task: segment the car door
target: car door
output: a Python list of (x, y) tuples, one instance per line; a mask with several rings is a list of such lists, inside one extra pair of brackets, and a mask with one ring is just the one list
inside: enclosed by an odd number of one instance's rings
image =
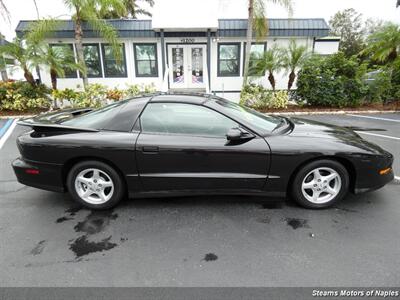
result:
[(155, 102), (147, 105), (140, 118), (141, 132), (137, 140), (135, 152), (140, 179), (145, 191), (181, 190), (255, 190), (262, 189), (267, 179), (270, 155), (269, 147), (263, 138), (256, 136), (251, 139), (234, 143), (227, 141), (226, 136), (227, 130), (240, 126), (235, 121), (209, 108), (200, 105), (185, 103)]

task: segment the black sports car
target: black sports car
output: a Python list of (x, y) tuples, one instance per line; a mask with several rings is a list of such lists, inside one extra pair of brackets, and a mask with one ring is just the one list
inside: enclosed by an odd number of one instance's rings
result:
[(117, 102), (97, 110), (86, 112), (68, 110), (65, 119), (60, 112), (56, 117), (46, 115), (20, 121), (20, 125), (30, 126), (32, 130), (20, 136), (17, 142), (21, 157), (15, 160), (12, 165), (19, 182), (34, 187), (61, 192), (68, 191), (76, 201), (90, 208), (97, 209), (111, 208), (126, 196), (140, 197), (170, 196), (204, 194), (232, 194), (283, 197), (290, 194), (300, 205), (309, 208), (325, 208), (343, 198), (349, 190), (358, 193), (380, 188), (393, 179), (393, 156), (378, 146), (366, 141), (349, 129), (296, 118), (265, 115), (218, 97), (207, 95), (181, 94), (155, 94)]

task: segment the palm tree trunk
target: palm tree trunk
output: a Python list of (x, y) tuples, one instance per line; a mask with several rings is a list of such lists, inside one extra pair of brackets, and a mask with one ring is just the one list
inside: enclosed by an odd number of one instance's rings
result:
[[(57, 73), (54, 69), (50, 69), (50, 73), (52, 86), (53, 90), (57, 90)], [(58, 103), (56, 98), (54, 96), (53, 99), (53, 109), (57, 109), (58, 107)]]
[(53, 69), (51, 69), (50, 72), (52, 86), (53, 90), (57, 90), (57, 72)]
[(288, 91), (290, 91), (292, 87), (295, 80), (296, 76), (295, 72), (292, 70), (289, 76), (288, 87)]
[(28, 83), (30, 83), (34, 88), (36, 85), (36, 83), (32, 74), (26, 67), (23, 68), (24, 72), (24, 76)]
[(273, 91), (275, 91), (275, 80), (274, 76), (272, 72), (269, 72), (269, 74), (268, 79), (272, 87)]
[(244, 68), (244, 75), (242, 87), (243, 87), (247, 84), (249, 64), (251, 52), (251, 46), (253, 35), (253, 27), (254, 7), (254, 0), (247, 0), (249, 1), (248, 12), (248, 24), (247, 28), (246, 47), (245, 53)]
[[(86, 71), (86, 65), (84, 59), (83, 46), (82, 37), (83, 39), (82, 21), (79, 16), (79, 8), (76, 8), (77, 13), (76, 14), (75, 27), (75, 31), (76, 49), (78, 62)], [(87, 76), (85, 70), (85, 72), (81, 72), (82, 79), (83, 81), (83, 85), (85, 90), (88, 85), (88, 80)]]

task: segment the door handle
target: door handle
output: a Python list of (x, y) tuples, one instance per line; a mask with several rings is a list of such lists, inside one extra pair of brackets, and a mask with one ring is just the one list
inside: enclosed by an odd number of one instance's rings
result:
[(142, 148), (142, 152), (147, 153), (155, 153), (159, 151), (159, 147), (157, 146), (143, 146)]

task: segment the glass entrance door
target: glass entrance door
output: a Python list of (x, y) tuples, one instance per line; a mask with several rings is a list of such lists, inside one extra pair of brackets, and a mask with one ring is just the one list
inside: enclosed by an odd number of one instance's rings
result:
[(206, 52), (206, 45), (168, 45), (168, 59), (170, 70), (169, 72), (170, 88), (205, 88), (205, 80), (204, 75), (206, 59), (205, 60)]

